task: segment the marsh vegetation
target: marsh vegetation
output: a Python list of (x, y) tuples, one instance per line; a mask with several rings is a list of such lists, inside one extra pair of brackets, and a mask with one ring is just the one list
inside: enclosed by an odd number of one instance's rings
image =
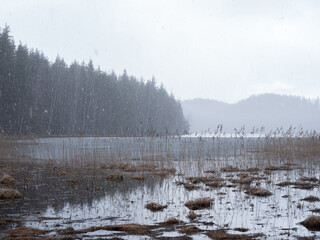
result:
[(37, 138), (29, 139), (1, 138), (1, 192), (10, 191), (16, 197), (8, 198), (1, 197), (1, 235), (4, 239), (33, 238), (134, 239), (260, 239), (271, 238), (296, 239), (302, 237), (313, 239), (319, 238), (319, 175), (320, 137), (318, 133), (299, 130), (276, 131), (261, 135), (248, 135), (243, 131), (238, 131), (230, 137), (225, 135), (218, 130), (212, 134), (194, 136), (130, 137)]

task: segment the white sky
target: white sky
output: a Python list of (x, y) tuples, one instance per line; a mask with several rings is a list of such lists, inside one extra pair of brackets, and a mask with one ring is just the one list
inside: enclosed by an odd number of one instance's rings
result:
[(202, 97), (233, 103), (252, 94), (269, 93), (291, 94), (314, 98), (320, 95), (320, 1), (304, 0), (299, 1), (289, 0), (247, 0), (221, 1), (161, 0), (157, 1), (149, 0), (104, 0), (0, 0), (0, 27), (3, 28), (6, 22), (11, 28), (11, 32), (17, 44), (20, 40), (30, 48), (39, 48), (52, 62), (58, 54), (69, 64), (74, 60), (88, 62), (91, 58), (95, 65), (108, 72), (113, 70), (119, 75), (126, 69), (128, 74), (149, 79), (153, 76), (180, 100)]

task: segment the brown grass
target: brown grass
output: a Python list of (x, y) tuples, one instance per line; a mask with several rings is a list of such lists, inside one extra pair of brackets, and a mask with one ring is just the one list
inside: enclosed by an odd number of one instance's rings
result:
[(205, 183), (219, 181), (224, 181), (224, 179), (222, 178), (211, 176), (206, 176), (204, 177), (191, 177), (185, 178), (189, 181), (194, 184), (201, 183), (199, 182)]
[(246, 172), (256, 172), (260, 171), (260, 169), (255, 167), (250, 167), (252, 168), (242, 169), (239, 171)]
[(300, 200), (302, 201), (315, 202), (320, 201), (320, 198), (313, 196), (309, 196)]
[(197, 227), (193, 225), (188, 226), (182, 227), (183, 228), (179, 231), (182, 233), (191, 234), (201, 232), (202, 230)]
[(162, 168), (160, 169), (156, 169), (152, 171), (152, 174), (155, 175), (164, 177), (171, 174), (175, 174), (176, 173), (176, 169), (172, 168)]
[(251, 236), (249, 235), (232, 234), (228, 234), (226, 231), (222, 230), (217, 230), (213, 231), (209, 231), (206, 235), (212, 239), (219, 240), (224, 239), (222, 240), (235, 239), (254, 239), (261, 238), (262, 236), (262, 234), (256, 234)]
[(113, 163), (103, 163), (105, 164), (101, 164), (100, 167), (101, 169), (105, 169), (112, 170), (117, 168), (117, 165)]
[(184, 183), (183, 185), (185, 189), (190, 190), (188, 191), (192, 190), (195, 190), (200, 188), (200, 187), (195, 185), (195, 184)]
[(314, 188), (316, 185), (316, 184), (306, 181), (295, 181), (297, 182), (283, 181), (285, 182), (281, 182), (275, 185), (282, 187), (289, 186), (291, 185), (295, 187), (294, 188), (302, 189), (306, 189), (306, 190)]
[(240, 232), (246, 232), (250, 230), (246, 228), (245, 228), (235, 228), (232, 230)]
[(153, 171), (157, 168), (156, 165), (149, 163), (147, 164), (142, 164), (137, 167), (138, 170), (141, 171)]
[(301, 221), (301, 225), (302, 225), (308, 229), (308, 230), (315, 231), (320, 231), (320, 216), (310, 216), (302, 222)]
[(182, 223), (184, 222), (173, 217), (170, 218), (163, 222), (159, 223), (161, 225), (173, 225)]
[(237, 167), (235, 167), (228, 165), (230, 166), (227, 166), (223, 168), (221, 168), (221, 172), (237, 172), (241, 170)]
[(118, 168), (118, 169), (129, 172), (133, 172), (137, 171), (137, 170), (136, 166), (130, 163), (123, 163), (119, 165)]
[(6, 174), (2, 176), (0, 180), (0, 184), (7, 186), (14, 186), (17, 182), (13, 177), (7, 174)]
[(302, 176), (300, 179), (300, 181), (307, 181), (316, 182), (319, 180), (315, 177), (308, 177)]
[(97, 227), (93, 226), (85, 229), (75, 230), (71, 227), (64, 229), (59, 231), (60, 234), (65, 235), (81, 234), (85, 233), (92, 232), (100, 230), (117, 231), (122, 231), (126, 232), (130, 234), (148, 234), (150, 229), (150, 226), (141, 225), (135, 224), (125, 224), (121, 225), (114, 225)]
[(150, 230), (150, 226), (141, 225), (135, 224), (124, 224), (122, 225), (116, 225), (110, 226), (100, 227), (101, 230), (118, 231), (123, 231), (132, 234), (137, 234), (139, 235), (148, 234)]
[(142, 174), (138, 175), (131, 176), (132, 181), (133, 180), (136, 180), (141, 181), (145, 180), (145, 176)]
[(213, 188), (220, 188), (226, 185), (225, 182), (217, 180), (218, 181), (214, 181), (206, 182), (205, 185)]
[(199, 198), (191, 201), (189, 201), (184, 205), (187, 207), (191, 210), (197, 210), (211, 207), (211, 206), (213, 199), (211, 198)]
[(294, 188), (302, 189), (306, 189), (306, 190), (314, 188), (314, 187), (317, 185), (309, 182), (297, 181), (299, 182), (293, 182)]
[(191, 210), (188, 215), (187, 217), (192, 220), (196, 219), (197, 216), (193, 210)]
[(68, 174), (66, 171), (62, 171), (57, 174), (60, 176), (64, 176)]
[(282, 187), (283, 187), (291, 185), (293, 185), (293, 182), (287, 181), (283, 181), (285, 182), (281, 182), (275, 185)]
[(151, 203), (147, 203), (145, 206), (146, 208), (154, 212), (157, 211), (161, 211), (165, 208), (167, 208), (167, 205), (163, 205), (153, 202), (149, 202)]
[(245, 193), (251, 195), (264, 197), (269, 196), (273, 195), (272, 194), (271, 192), (265, 189), (257, 187), (251, 187), (253, 188), (249, 188)]
[(154, 164), (144, 164), (137, 166), (134, 165), (130, 163), (123, 163), (116, 165), (118, 164), (112, 163), (104, 163), (100, 165), (100, 168), (103, 169), (112, 170), (116, 169), (128, 172), (146, 171), (153, 171), (157, 168), (156, 167)]
[(51, 231), (47, 230), (44, 230), (35, 228), (23, 227), (19, 227), (14, 229), (4, 231), (5, 233), (10, 235), (10, 237), (20, 238), (25, 237), (33, 237), (49, 233)]
[(78, 180), (74, 178), (71, 178), (67, 180), (67, 182), (74, 185), (79, 183), (79, 181)]
[(288, 170), (293, 170), (289, 165), (277, 166), (270, 165), (270, 166), (265, 167), (265, 170), (270, 171), (279, 171), (283, 170), (281, 171), (285, 170), (290, 171)]
[(18, 220), (15, 220), (7, 218), (1, 218), (0, 221), (0, 226), (1, 226), (14, 223), (19, 223), (22, 221)]
[(246, 178), (250, 175), (247, 173), (239, 173), (238, 172), (237, 177), (242, 178)]
[(21, 198), (22, 198), (22, 194), (17, 190), (9, 188), (1, 188), (0, 191), (0, 200), (10, 201), (11, 200), (17, 200)]
[(108, 176), (105, 178), (109, 181), (123, 181), (124, 178), (123, 175), (119, 174), (112, 174)]

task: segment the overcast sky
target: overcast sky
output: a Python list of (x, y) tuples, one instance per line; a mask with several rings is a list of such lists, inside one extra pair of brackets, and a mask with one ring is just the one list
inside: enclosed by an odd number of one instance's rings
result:
[(119, 75), (126, 69), (128, 74), (149, 79), (153, 76), (180, 100), (202, 97), (233, 103), (252, 94), (267, 93), (275, 93), (297, 95), (314, 98), (320, 95), (320, 1), (269, 0), (263, 1), (253, 0), (215, 1), (161, 0), (157, 1), (149, 0), (115, 0), (111, 1), (77, 0), (0, 0), (0, 27), (3, 28), (6, 22), (11, 28), (11, 32), (17, 44), (20, 40), (30, 48), (39, 48), (52, 62), (58, 54), (69, 64), (74, 60), (87, 62), (91, 58), (95, 65), (108, 72), (113, 70)]

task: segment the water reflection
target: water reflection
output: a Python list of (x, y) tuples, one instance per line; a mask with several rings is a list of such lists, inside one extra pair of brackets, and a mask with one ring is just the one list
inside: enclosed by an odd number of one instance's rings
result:
[[(287, 181), (296, 181), (302, 176), (319, 176), (319, 167), (315, 164), (311, 169), (309, 164), (306, 168), (296, 168), (290, 171), (274, 171), (270, 173), (264, 173), (263, 168), (253, 176), (262, 178), (251, 183), (254, 186), (258, 184), (272, 192), (272, 196), (264, 198), (246, 195), (245, 191), (247, 186), (237, 185), (233, 187), (209, 188), (202, 183), (197, 184), (201, 189), (189, 191), (182, 186), (174, 183), (181, 181), (186, 181), (187, 176), (208, 175), (203, 170), (212, 169), (218, 169), (223, 166), (236, 163), (239, 167), (260, 165), (246, 155), (245, 159), (228, 157), (228, 162), (208, 159), (202, 161), (188, 160), (184, 161), (180, 160), (166, 163), (153, 161), (157, 166), (178, 168), (176, 173), (163, 176), (158, 176), (149, 171), (142, 172), (147, 178), (143, 181), (132, 180), (130, 176), (138, 174), (137, 172), (122, 172), (124, 176), (124, 181), (107, 181), (106, 176), (119, 170), (112, 170), (88, 167), (50, 164), (39, 165), (35, 163), (23, 165), (19, 168), (11, 168), (11, 174), (18, 177), (19, 183), (17, 187), (23, 195), (24, 199), (8, 205), (2, 205), (0, 209), (1, 216), (8, 216), (23, 220), (23, 225), (33, 227), (47, 229), (63, 229), (70, 226), (76, 229), (82, 229), (87, 227), (129, 223), (153, 225), (166, 220), (170, 217), (174, 217), (187, 223), (192, 223), (204, 230), (245, 228), (249, 229), (248, 233), (263, 233), (268, 237), (275, 237), (285, 233), (288, 238), (292, 236), (310, 236), (315, 234), (320, 237), (319, 233), (313, 233), (298, 224), (311, 214), (310, 210), (320, 207), (319, 202), (307, 203), (299, 200), (310, 195), (319, 196), (319, 186), (309, 190), (296, 189), (289, 186), (280, 188), (276, 183)], [(214, 199), (211, 208), (196, 211), (200, 217), (193, 221), (187, 218), (189, 211), (184, 205), (187, 201), (201, 197), (210, 197)], [(53, 146), (56, 158), (59, 154), (56, 144), (58, 140), (46, 139), (40, 141), (38, 145), (24, 146), (20, 149), (27, 149), (29, 154), (40, 153), (31, 157), (39, 158), (42, 150), (34, 150), (44, 148), (44, 152)], [(147, 202), (156, 202), (169, 205), (161, 212), (151, 212), (144, 207)], [(237, 177), (235, 172), (220, 172), (216, 174), (227, 182)], [(133, 163), (139, 165), (148, 160), (140, 158)], [(181, 234), (176, 231), (164, 233), (165, 236)], [(197, 239), (205, 238), (204, 234), (197, 234)], [(11, 225), (1, 226), (1, 230), (12, 227)], [(60, 146), (67, 146), (63, 138)], [(81, 145), (94, 144), (90, 141)], [(23, 181), (28, 177), (32, 181)], [(94, 232), (89, 235), (100, 235)], [(140, 149), (136, 151), (142, 153)]]

